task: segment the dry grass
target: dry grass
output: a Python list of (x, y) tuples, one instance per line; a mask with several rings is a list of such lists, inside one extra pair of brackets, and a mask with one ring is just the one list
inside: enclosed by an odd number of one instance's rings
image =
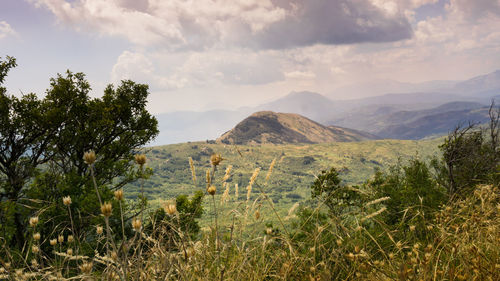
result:
[[(215, 200), (213, 195), (206, 194), (212, 202), (214, 223), (195, 239), (180, 229), (180, 218), (176, 209), (169, 204), (166, 210), (170, 220), (162, 220), (152, 226), (153, 231), (147, 235), (143, 228), (144, 220), (137, 218), (131, 221), (136, 233), (131, 237), (126, 237), (124, 232), (113, 233), (108, 224), (109, 211), (104, 203), (102, 212), (107, 224), (88, 235), (97, 235), (103, 253), (96, 251), (92, 257), (79, 255), (79, 241), (86, 237), (66, 238), (55, 235), (58, 231), (54, 231), (54, 237), (44, 237), (33, 240), (31, 249), (25, 249), (25, 256), (23, 264), (13, 264), (11, 256), (1, 257), (0, 278), (15, 280), (289, 280), (499, 280), (500, 262), (500, 195), (498, 187), (485, 185), (476, 187), (472, 195), (466, 198), (452, 201), (441, 209), (434, 218), (409, 227), (405, 224), (391, 227), (383, 224), (379, 218), (386, 210), (383, 203), (391, 198), (381, 198), (370, 202), (351, 215), (349, 220), (330, 217), (320, 223), (315, 218), (322, 207), (320, 202), (303, 224), (293, 229), (275, 212), (276, 219), (282, 223), (277, 227), (265, 227), (268, 218), (260, 216), (259, 209), (266, 203), (273, 209), (272, 202), (262, 190), (256, 178), (257, 169), (249, 180), (248, 193), (255, 192), (260, 195), (253, 201), (248, 197), (231, 210), (224, 209), (225, 200)], [(217, 193), (223, 193), (232, 169), (228, 169), (223, 178), (215, 180), (213, 171), (207, 178), (211, 185), (217, 185)], [(40, 243), (50, 243), (54, 253), (50, 255), (39, 252)], [(217, 217), (226, 217), (229, 224), (217, 226)], [(31, 230), (36, 234), (36, 223), (34, 218)], [(288, 217), (293, 217), (296, 206), (289, 212)], [(68, 211), (68, 220), (76, 219)], [(121, 201), (122, 194), (115, 199)]]

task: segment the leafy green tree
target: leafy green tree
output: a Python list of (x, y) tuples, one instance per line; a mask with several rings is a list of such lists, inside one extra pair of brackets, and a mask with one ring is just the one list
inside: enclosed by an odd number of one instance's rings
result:
[(353, 207), (359, 206), (361, 195), (356, 189), (343, 185), (338, 172), (333, 166), (330, 170), (324, 170), (318, 175), (316, 180), (313, 183), (311, 187), (311, 197), (316, 198), (324, 202), (325, 205), (329, 208), (330, 212), (336, 215), (339, 215)]
[[(91, 98), (89, 94), (91, 89), (83, 74), (68, 71), (65, 76), (59, 75), (52, 80), (46, 96), (43, 100), (38, 100), (35, 95), (26, 95), (21, 98), (5, 95), (6, 89), (1, 87), (0, 106), (0, 119), (2, 123), (0, 130), (0, 175), (7, 180), (0, 187), (1, 210), (6, 214), (13, 214), (13, 221), (1, 221), (7, 241), (17, 240), (17, 246), (21, 249), (24, 243), (28, 215), (32, 213), (31, 208), (40, 210), (43, 231), (50, 232), (53, 225), (69, 224), (61, 202), (63, 196), (71, 196), (74, 203), (71, 207), (77, 209), (82, 219), (80, 225), (75, 226), (80, 230), (87, 228), (92, 221), (99, 220), (99, 204), (89, 174), (89, 167), (82, 158), (85, 151), (94, 150), (98, 157), (94, 165), (96, 181), (104, 201), (112, 198), (112, 191), (144, 175), (133, 166), (134, 153), (158, 134), (157, 121), (146, 109), (148, 86), (130, 81), (124, 81), (116, 88), (109, 84), (101, 98)], [(15, 66), (15, 60), (11, 59), (0, 64), (0, 79), (2, 83), (8, 70)], [(15, 234), (6, 230), (12, 229), (14, 224)]]
[(399, 223), (405, 218), (410, 218), (417, 214), (422, 215), (427, 218), (445, 202), (446, 198), (446, 191), (436, 181), (431, 173), (427, 164), (419, 159), (412, 159), (408, 165), (402, 167), (398, 166), (391, 167), (388, 173), (376, 172), (373, 180), (369, 181), (368, 184), (376, 193), (376, 198), (390, 197), (384, 204), (387, 208), (385, 214), (386, 222), (391, 225)]
[[(26, 224), (25, 218), (26, 210), (23, 206), (28, 203), (28, 199), (25, 195), (24, 186), (34, 174), (37, 167), (51, 160), (55, 154), (51, 150), (51, 141), (57, 136), (57, 128), (60, 124), (48, 118), (50, 110), (46, 102), (40, 100), (33, 94), (24, 95), (20, 98), (7, 95), (7, 91), (4, 87), (0, 87), (0, 174), (4, 181), (0, 186), (1, 222), (5, 238), (13, 235), (7, 235), (7, 229), (14, 228), (15, 238), (10, 240), (20, 248), (24, 245), (24, 231)], [(0, 86), (2, 85), (9, 70), (17, 65), (14, 58), (8, 56), (5, 62), (0, 61)]]

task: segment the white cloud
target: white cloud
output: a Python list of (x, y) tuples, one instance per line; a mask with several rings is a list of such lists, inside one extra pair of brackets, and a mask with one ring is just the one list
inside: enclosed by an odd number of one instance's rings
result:
[(311, 0), (305, 1), (295, 0), (279, 5), (273, 0), (140, 0), (136, 1), (126, 0), (29, 0), (40, 6), (46, 7), (62, 22), (72, 24), (75, 28), (95, 30), (105, 35), (124, 37), (136, 45), (161, 47), (172, 50), (201, 50), (219, 45), (232, 45), (257, 48), (289, 48), (319, 44), (346, 44), (362, 42), (384, 42), (401, 40), (411, 36), (411, 27), (403, 14), (375, 6), (368, 0)]
[(8, 36), (15, 35), (16, 33), (12, 27), (6, 22), (4, 21), (0, 21), (0, 39), (2, 39)]
[(187, 78), (175, 74), (168, 76), (158, 74), (151, 60), (144, 55), (144, 54), (125, 51), (119, 57), (111, 72), (111, 76), (113, 83), (117, 84), (119, 81), (129, 79), (141, 83), (147, 83), (154, 89), (171, 90), (180, 89), (184, 87), (188, 82)]

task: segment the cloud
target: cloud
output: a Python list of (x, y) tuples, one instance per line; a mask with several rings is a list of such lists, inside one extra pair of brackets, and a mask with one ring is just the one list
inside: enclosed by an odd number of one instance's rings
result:
[(124, 37), (136, 45), (161, 47), (172, 50), (200, 50), (222, 45), (229, 45), (268, 49), (292, 48), (317, 44), (344, 44), (370, 42), (390, 42), (409, 38), (412, 34), (411, 27), (406, 17), (400, 12), (393, 9), (384, 9), (367, 0), (294, 0), (290, 1), (276, 0), (141, 0), (134, 1), (129, 0), (30, 0), (40, 6), (46, 7), (62, 22), (71, 24), (78, 29), (96, 30), (105, 35)]
[(468, 0), (451, 0), (449, 5), (449, 9), (455, 12), (459, 13), (466, 19), (475, 21), (481, 18), (491, 16), (496, 17), (500, 17), (500, 1), (496, 0), (476, 0), (472, 1)]
[(2, 39), (6, 37), (11, 35), (15, 35), (16, 33), (12, 27), (6, 22), (4, 21), (0, 21), (0, 39)]
[(264, 47), (277, 49), (307, 46), (318, 44), (332, 45), (371, 42), (391, 42), (410, 38), (412, 34), (411, 26), (406, 17), (400, 13), (388, 14), (368, 1), (360, 0), (351, 1), (345, 0), (328, 1), (320, 0), (297, 1), (292, 2), (293, 8), (284, 20), (272, 24), (256, 36), (259, 45)]
[(174, 90), (183, 88), (187, 84), (188, 80), (184, 77), (174, 74), (169, 76), (167, 75), (159, 75), (150, 59), (143, 54), (125, 51), (118, 57), (116, 64), (112, 67), (111, 78), (116, 85), (119, 81), (129, 79), (141, 83), (147, 83), (155, 90), (161, 89), (162, 90)]

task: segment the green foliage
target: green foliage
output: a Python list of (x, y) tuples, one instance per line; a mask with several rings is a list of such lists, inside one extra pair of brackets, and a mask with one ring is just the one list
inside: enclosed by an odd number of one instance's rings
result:
[(387, 208), (387, 212), (385, 213), (386, 223), (393, 225), (401, 222), (406, 218), (411, 218), (418, 214), (428, 218), (444, 203), (447, 198), (445, 190), (434, 180), (427, 164), (419, 159), (412, 159), (406, 166), (393, 166), (388, 173), (376, 172), (374, 178), (367, 183), (375, 192), (375, 198), (379, 198), (390, 197), (384, 204)]
[[(71, 196), (74, 204), (83, 218), (76, 226), (76, 232), (81, 233), (92, 224), (103, 220), (97, 216), (100, 209), (93, 184), (89, 176), (89, 167), (82, 158), (85, 151), (94, 150), (98, 157), (94, 165), (96, 181), (104, 201), (111, 200), (113, 190), (124, 186), (142, 176), (134, 167), (133, 160), (135, 151), (141, 148), (158, 134), (157, 121), (146, 109), (148, 86), (130, 81), (124, 81), (116, 88), (109, 84), (101, 98), (91, 98), (89, 94), (91, 89), (83, 73), (73, 73), (68, 70), (64, 76), (59, 74), (51, 80), (47, 95), (41, 100), (34, 94), (24, 95), (20, 98), (6, 95), (6, 88), (1, 88), (0, 103), (0, 178), (5, 181), (0, 186), (0, 198), (2, 214), (13, 213), (13, 219), (1, 221), (5, 239), (13, 243), (15, 239), (19, 250), (24, 246), (28, 215), (41, 215), (45, 233), (50, 233), (50, 227), (56, 225), (65, 225), (69, 223), (61, 201), (63, 196)], [(9, 57), (7, 62), (0, 62), (0, 83), (3, 82), (8, 70), (15, 66), (15, 60)], [(31, 208), (41, 207), (39, 213), (33, 214)], [(15, 232), (11, 231), (14, 226)]]
[(339, 174), (336, 169), (332, 167), (329, 171), (323, 170), (317, 177), (311, 187), (311, 194), (312, 198), (318, 198), (327, 206), (332, 214), (339, 215), (348, 211), (354, 206), (359, 205), (361, 198), (360, 193), (346, 185), (341, 184), (342, 180), (340, 179)]
[[(193, 239), (198, 235), (200, 228), (198, 221), (204, 212), (204, 209), (202, 205), (204, 194), (202, 191), (198, 191), (189, 199), (187, 195), (180, 195), (176, 197), (176, 201), (177, 214), (173, 215), (168, 215), (163, 208), (157, 209), (151, 217), (154, 218), (146, 227), (145, 231), (151, 234), (154, 232), (156, 226), (163, 224), (168, 225), (167, 230), (171, 231), (174, 225), (179, 227), (185, 233), (189, 234)], [(170, 235), (178, 235), (174, 232), (171, 232)]]

